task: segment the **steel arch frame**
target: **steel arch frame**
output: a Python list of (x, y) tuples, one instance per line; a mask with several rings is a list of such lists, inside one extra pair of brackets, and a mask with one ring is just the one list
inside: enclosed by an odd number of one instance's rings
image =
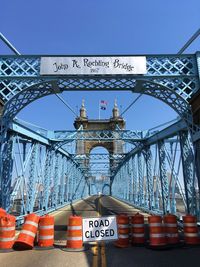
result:
[[(46, 81), (39, 84), (35, 84), (32, 86), (19, 92), (14, 96), (7, 102), (6, 102), (2, 119), (5, 124), (13, 120), (13, 118), (17, 115), (19, 111), (32, 102), (42, 97), (57, 93), (60, 93), (66, 90), (71, 90), (66, 87), (61, 90), (56, 84), (56, 80), (51, 81)], [(190, 106), (187, 101), (174, 91), (163, 85), (158, 84), (147, 81), (138, 80), (135, 84), (135, 87), (129, 88), (130, 91), (149, 95), (154, 97), (162, 101), (168, 105), (178, 113), (189, 125), (192, 124), (192, 115)]]

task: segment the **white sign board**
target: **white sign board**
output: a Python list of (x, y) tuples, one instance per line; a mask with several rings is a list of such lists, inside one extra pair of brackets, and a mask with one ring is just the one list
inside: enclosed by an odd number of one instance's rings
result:
[(113, 75), (120, 74), (124, 75), (129, 74), (147, 74), (146, 61), (146, 57), (142, 56), (128, 56), (130, 57), (124, 56), (112, 57), (41, 57), (40, 74), (43, 75), (90, 75), (94, 74), (95, 75), (99, 74), (102, 75), (111, 74)]
[(83, 242), (97, 241), (110, 240), (114, 240), (118, 239), (118, 234), (117, 227), (116, 216), (109, 216), (105, 217), (89, 218), (84, 218), (83, 221)]

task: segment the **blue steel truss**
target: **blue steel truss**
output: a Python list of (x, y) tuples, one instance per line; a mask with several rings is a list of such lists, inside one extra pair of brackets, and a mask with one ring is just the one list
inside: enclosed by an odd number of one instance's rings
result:
[[(139, 207), (152, 212), (177, 212), (176, 201), (178, 195), (182, 204), (180, 216), (186, 211), (196, 214), (198, 213), (199, 198), (197, 192), (197, 182), (193, 162), (193, 152), (186, 125), (183, 121), (179, 121), (174, 124), (158, 132), (143, 138), (143, 133), (140, 142), (138, 139), (134, 148), (126, 154), (117, 154), (71, 155), (61, 147), (56, 150), (51, 140), (41, 135), (39, 131), (34, 131), (26, 127), (18, 122), (10, 124), (9, 131), (7, 136), (8, 140), (4, 146), (3, 171), (2, 176), (5, 182), (2, 193), (2, 201), (3, 206), (8, 207), (19, 215), (25, 214), (37, 209), (41, 214), (57, 208), (69, 202), (86, 196), (92, 192), (104, 192), (105, 194), (112, 193), (112, 195), (125, 200)], [(95, 173), (91, 171), (88, 165), (84, 168), (84, 160), (91, 161), (93, 166), (97, 165), (96, 172), (104, 173), (106, 169), (110, 167), (110, 173), (105, 173), (106, 180), (101, 180), (97, 181), (93, 180)], [(113, 169), (107, 164), (108, 160), (116, 161)], [(180, 162), (182, 165), (182, 172), (180, 169)], [(103, 132), (100, 136), (104, 137)], [(171, 152), (168, 153), (169, 148)]]
[(147, 74), (143, 75), (109, 75), (105, 76), (100, 75), (82, 76), (53, 76), (40, 76), (40, 64), (41, 56), (2, 56), (0, 59), (0, 88), (1, 98), (6, 104), (4, 112), (4, 119), (9, 120), (15, 117), (20, 110), (33, 101), (50, 94), (59, 93), (65, 90), (76, 90), (127, 90), (135, 92), (141, 92), (155, 97), (163, 101), (175, 110), (182, 117), (191, 122), (191, 116), (190, 107), (187, 100), (199, 89), (199, 53), (195, 55), (147, 55)]
[(18, 216), (20, 219), (20, 216), (37, 210), (38, 214), (43, 214), (52, 210), (54, 210), (73, 201), (87, 196), (89, 191), (89, 185), (82, 170), (77, 162), (69, 154), (69, 153), (61, 148), (56, 150), (50, 145), (50, 141), (37, 133), (27, 129), (22, 133), (23, 124), (22, 126), (18, 128), (18, 131), (9, 129), (8, 139), (4, 145), (2, 168), (3, 171), (1, 179), (2, 184), (1, 191), (1, 205)]
[[(124, 200), (148, 211), (160, 213), (172, 212), (181, 215), (187, 212), (199, 215), (199, 187), (200, 183), (199, 160), (199, 127), (192, 122), (192, 114), (189, 99), (199, 90), (200, 66), (200, 52), (193, 55), (147, 55), (147, 75), (108, 75), (40, 76), (40, 69), (41, 56), (0, 56), (0, 96), (4, 106), (1, 122), (1, 153), (0, 158), (1, 166), (1, 205), (8, 210), (15, 211), (19, 216), (35, 210), (41, 213), (45, 213), (72, 201), (100, 191), (107, 193)], [(182, 120), (159, 132), (150, 133), (149, 131), (81, 131), (46, 131), (42, 129), (32, 130), (13, 120), (20, 110), (30, 103), (37, 99), (48, 95), (71, 90), (75, 91), (84, 90), (124, 90), (150, 95), (164, 102), (176, 111)], [(89, 166), (84, 163), (91, 161), (91, 155), (71, 155), (64, 149), (64, 145), (69, 142), (74, 142), (78, 140), (98, 140), (102, 142), (109, 142), (113, 140), (121, 140), (133, 144), (133, 149), (124, 154), (118, 155), (108, 155), (110, 164), (102, 164), (97, 169), (98, 173), (110, 169), (105, 172), (105, 181), (94, 181), (92, 177), (96, 173), (89, 168), (94, 167), (94, 163)], [(106, 157), (98, 154), (97, 159)], [(195, 154), (191, 141), (193, 137)], [(197, 167), (197, 177), (195, 171), (195, 162)]]
[[(114, 174), (111, 178), (112, 192), (115, 196), (149, 212), (149, 211), (161, 214), (169, 212), (176, 214), (181, 217), (185, 212), (199, 215), (199, 186), (197, 177), (195, 173), (194, 152), (190, 140), (187, 129), (182, 122), (178, 122), (148, 138), (137, 146), (126, 155), (116, 169)], [(124, 177), (130, 177), (127, 168), (127, 163), (132, 164), (132, 180), (131, 184), (127, 178), (126, 183), (122, 178), (122, 172)], [(127, 191), (132, 192), (128, 200), (125, 193)]]

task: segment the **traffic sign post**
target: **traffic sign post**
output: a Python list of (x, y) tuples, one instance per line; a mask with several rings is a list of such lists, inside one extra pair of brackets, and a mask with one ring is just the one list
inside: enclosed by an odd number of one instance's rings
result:
[(118, 232), (117, 227), (116, 216), (106, 216), (106, 217), (86, 218), (83, 219), (83, 242), (101, 241), (112, 240), (117, 240), (118, 238)]

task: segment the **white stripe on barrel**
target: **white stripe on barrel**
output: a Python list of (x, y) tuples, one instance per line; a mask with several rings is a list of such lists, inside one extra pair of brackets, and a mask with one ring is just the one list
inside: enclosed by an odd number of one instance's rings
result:
[(82, 226), (68, 226), (67, 229), (70, 230), (82, 230)]
[(0, 241), (3, 242), (13, 241), (15, 238), (16, 237), (12, 237), (10, 238), (0, 238)]
[(37, 229), (38, 225), (38, 224), (32, 221), (28, 220), (27, 221), (26, 220), (24, 224), (28, 224), (36, 227)]
[(21, 233), (26, 234), (30, 236), (35, 237), (36, 234), (30, 231), (26, 230), (21, 230), (20, 234)]
[(54, 238), (54, 236), (52, 235), (48, 235), (50, 236), (39, 236), (39, 240), (49, 240)]
[(54, 225), (43, 226), (39, 225), (39, 229), (53, 229), (54, 227)]
[(82, 240), (82, 237), (67, 237), (67, 240), (75, 240), (73, 241), (77, 240), (75, 241)]
[(129, 235), (127, 235), (119, 234), (118, 237), (124, 239), (129, 238)]
[(15, 226), (11, 227), (0, 227), (0, 231), (10, 231), (15, 230)]

